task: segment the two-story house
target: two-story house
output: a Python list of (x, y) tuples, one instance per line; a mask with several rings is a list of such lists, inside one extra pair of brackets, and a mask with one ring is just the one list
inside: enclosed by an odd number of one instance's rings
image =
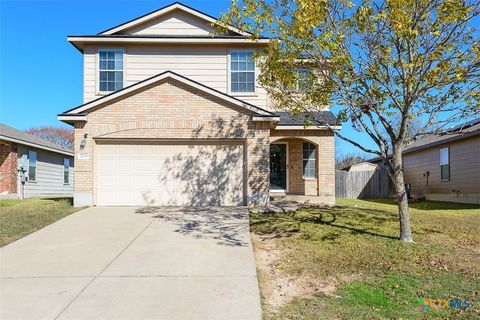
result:
[[(215, 34), (215, 18), (179, 3), (174, 3), (167, 6), (94, 35), (68, 36), (68, 41), (84, 55), (84, 100), (82, 104), (59, 115), (58, 119), (75, 126), (75, 205), (266, 205), (273, 194), (306, 201), (333, 203), (335, 198), (334, 149), (333, 131), (324, 126), (305, 127), (301, 118), (294, 118), (283, 112), (276, 112), (265, 91), (257, 81), (259, 71), (252, 54), (271, 44), (271, 39), (265, 37), (252, 42), (249, 34), (228, 25), (224, 34)], [(330, 111), (325, 109), (323, 117), (333, 124), (334, 118)]]

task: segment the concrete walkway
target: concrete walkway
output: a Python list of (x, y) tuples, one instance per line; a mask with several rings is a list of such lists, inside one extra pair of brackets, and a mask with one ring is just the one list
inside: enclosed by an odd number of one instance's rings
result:
[(260, 299), (252, 247), (250, 241), (247, 208), (131, 208), (97, 207), (80, 211), (26, 237), (0, 249), (0, 319), (241, 319), (261, 319)]

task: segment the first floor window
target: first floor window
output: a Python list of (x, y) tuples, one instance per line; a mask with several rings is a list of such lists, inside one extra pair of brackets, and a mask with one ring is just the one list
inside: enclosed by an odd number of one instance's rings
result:
[(28, 171), (28, 179), (33, 182), (36, 181), (37, 160), (37, 152), (33, 151), (29, 151), (28, 154), (28, 164), (29, 162)]
[(255, 63), (253, 59), (253, 50), (235, 50), (231, 52), (231, 63), (230, 67), (231, 77), (231, 93), (251, 93), (255, 92)]
[(70, 170), (70, 159), (64, 158), (64, 184), (69, 184)]
[(440, 175), (441, 181), (448, 181), (450, 177), (449, 174), (450, 174), (449, 161), (449, 148), (444, 148), (440, 149)]
[(123, 88), (123, 57), (124, 51), (121, 49), (114, 49), (110, 50), (99, 50), (99, 92), (111, 92), (119, 90)]
[(303, 177), (306, 178), (315, 178), (316, 170), (316, 147), (313, 143), (304, 142), (303, 145)]

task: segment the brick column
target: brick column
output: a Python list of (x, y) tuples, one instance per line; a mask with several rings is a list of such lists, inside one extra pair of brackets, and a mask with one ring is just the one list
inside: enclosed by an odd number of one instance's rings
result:
[(264, 206), (269, 204), (269, 178), (270, 170), (269, 166), (270, 148), (270, 123), (266, 122), (258, 122), (249, 125), (249, 132), (247, 140), (247, 201), (249, 206)]
[(18, 175), (17, 170), (17, 164), (18, 158), (17, 153), (17, 149), (16, 145), (9, 143), (4, 144), (0, 144), (0, 193), (15, 194), (17, 193), (17, 179)]
[(319, 195), (324, 198), (326, 202), (335, 203), (335, 160), (334, 139), (333, 132), (328, 132), (325, 136), (318, 137), (318, 167), (318, 173)]
[[(74, 141), (75, 159), (74, 182), (74, 206), (79, 207), (93, 205), (93, 147), (94, 141), (90, 132), (86, 127), (86, 122), (79, 122), (75, 124), (75, 136)], [(79, 153), (84, 153), (89, 155), (89, 159), (79, 159), (78, 157)], [(80, 149), (80, 143), (84, 138), (86, 141), (86, 145), (84, 149)], [(86, 138), (83, 137), (87, 134)]]

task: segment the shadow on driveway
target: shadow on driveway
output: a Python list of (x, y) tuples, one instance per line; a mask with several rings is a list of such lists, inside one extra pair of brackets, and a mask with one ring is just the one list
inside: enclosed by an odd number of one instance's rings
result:
[(172, 224), (175, 228), (174, 232), (197, 239), (211, 239), (216, 240), (218, 245), (233, 246), (247, 246), (249, 243), (248, 235), (249, 237), (249, 229), (248, 210), (244, 207), (143, 207), (136, 209), (135, 213), (140, 214), (153, 214), (153, 217), (163, 222)]

